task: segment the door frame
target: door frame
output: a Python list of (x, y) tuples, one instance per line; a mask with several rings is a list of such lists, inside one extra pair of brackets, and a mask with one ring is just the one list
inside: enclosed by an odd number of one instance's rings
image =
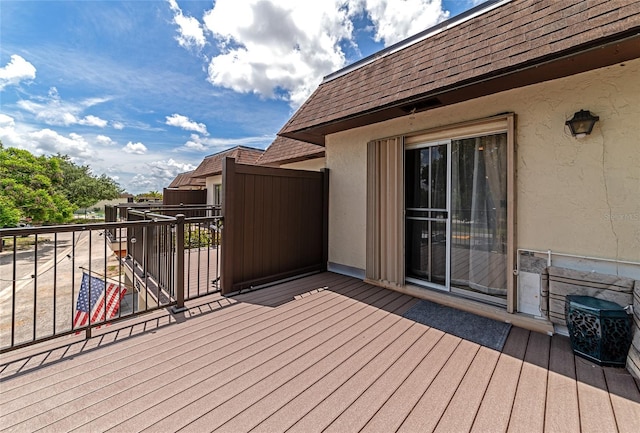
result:
[(506, 113), (490, 117), (441, 126), (411, 133), (372, 140), (367, 145), (367, 167), (366, 258), (365, 281), (404, 292), (415, 287), (405, 280), (404, 269), (404, 184), (404, 146), (433, 141), (464, 138), (493, 133), (507, 133), (507, 272), (507, 299), (506, 312), (511, 313), (516, 312), (517, 301), (515, 269), (516, 257), (516, 166), (515, 162), (516, 154), (515, 131), (516, 117), (514, 113)]
[[(506, 270), (507, 292), (506, 309), (511, 314), (517, 311), (517, 297), (515, 268), (517, 235), (516, 228), (517, 217), (516, 212), (517, 205), (516, 200), (516, 167), (515, 160), (516, 156), (515, 127), (516, 118), (515, 113), (507, 113), (487, 118), (463, 122), (418, 132), (404, 137), (404, 148), (418, 146), (423, 143), (468, 138), (499, 133), (507, 133), (507, 147), (506, 151), (507, 165), (507, 245)], [(448, 158), (449, 172), (447, 176), (451, 176), (450, 166), (452, 158)], [(478, 300), (482, 300), (483, 296), (478, 296)], [(450, 293), (455, 293), (455, 291), (446, 290)], [(450, 196), (448, 204), (450, 209)]]
[[(459, 139), (459, 137), (449, 139), (427, 142), (418, 142), (405, 145), (404, 152), (415, 150), (419, 151), (423, 149), (446, 145), (446, 208), (434, 211), (444, 211), (446, 214), (445, 225), (446, 223), (445, 236), (445, 273), (444, 284), (435, 283), (418, 277), (405, 276), (405, 280), (416, 285), (460, 295), (469, 298), (474, 299), (504, 307), (507, 305), (507, 299), (465, 289), (465, 288), (452, 285), (452, 256), (453, 252), (452, 241), (452, 188), (453, 184), (452, 177), (452, 142)], [(496, 134), (483, 132), (466, 138), (473, 138)], [(427, 217), (429, 218), (420, 218), (417, 220), (438, 221), (437, 218)], [(407, 259), (406, 254), (409, 239), (405, 239), (405, 263)], [(432, 261), (432, 250), (429, 246), (429, 260)], [(406, 231), (407, 220), (412, 218), (406, 216), (405, 212), (405, 229)], [(405, 162), (404, 179), (406, 184), (406, 164)], [(431, 232), (429, 229), (429, 243), (431, 247)], [(507, 131), (497, 132), (496, 133), (507, 135)], [(405, 207), (405, 211), (413, 210), (411, 208)], [(431, 181), (431, 166), (429, 170)], [(505, 261), (505, 268), (509, 265)], [(432, 208), (424, 208), (432, 211)], [(506, 268), (504, 272), (509, 272)]]

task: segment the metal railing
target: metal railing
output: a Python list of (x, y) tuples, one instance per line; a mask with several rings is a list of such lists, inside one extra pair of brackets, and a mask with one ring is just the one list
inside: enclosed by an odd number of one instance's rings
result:
[(0, 238), (4, 246), (0, 251), (0, 353), (59, 337), (84, 332), (87, 338), (91, 337), (92, 329), (159, 309), (171, 307), (174, 313), (183, 309), (185, 301), (218, 291), (222, 229), (222, 218), (203, 208), (204, 215), (186, 218), (183, 214), (169, 215), (129, 209), (129, 220), (91, 224), (0, 229)]
[(111, 222), (128, 220), (128, 214), (129, 210), (140, 211), (147, 211), (159, 214), (173, 216), (181, 214), (188, 218), (194, 217), (213, 216), (221, 216), (221, 205), (197, 205), (189, 204), (167, 205), (160, 203), (126, 203), (115, 205), (109, 205), (105, 206), (105, 222)]

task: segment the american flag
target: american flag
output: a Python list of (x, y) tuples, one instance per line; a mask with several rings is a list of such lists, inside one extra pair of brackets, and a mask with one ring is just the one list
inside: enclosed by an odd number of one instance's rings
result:
[(109, 283), (106, 288), (106, 302), (105, 299), (105, 283), (102, 279), (92, 276), (84, 272), (76, 306), (76, 312), (73, 324), (74, 328), (81, 327), (87, 324), (90, 317), (90, 323), (97, 323), (115, 317), (119, 309), (120, 301), (124, 296), (127, 290), (113, 283)]

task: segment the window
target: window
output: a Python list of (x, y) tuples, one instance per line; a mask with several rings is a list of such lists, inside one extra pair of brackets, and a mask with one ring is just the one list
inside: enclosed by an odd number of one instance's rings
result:
[(214, 206), (218, 206), (222, 204), (222, 185), (220, 184), (216, 184), (215, 186), (214, 184), (213, 199), (213, 204)]

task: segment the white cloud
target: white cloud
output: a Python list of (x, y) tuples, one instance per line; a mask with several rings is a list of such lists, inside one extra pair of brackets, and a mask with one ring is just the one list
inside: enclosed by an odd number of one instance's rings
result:
[(129, 184), (135, 185), (135, 189), (129, 189), (130, 192), (137, 193), (146, 192), (154, 190), (159, 191), (161, 187), (159, 187), (160, 183), (155, 179), (149, 177), (142, 174), (137, 174), (130, 180)]
[(214, 85), (228, 88), (241, 93), (253, 93), (269, 98), (279, 98), (287, 100), (293, 108), (300, 105), (317, 87), (324, 76), (343, 67), (346, 61), (341, 45), (346, 44), (354, 45), (354, 20), (364, 14), (371, 19), (374, 27), (373, 38), (377, 41), (389, 45), (427, 28), (448, 17), (448, 13), (442, 10), (441, 0), (328, 0), (312, 2), (292, 0), (217, 0), (212, 9), (206, 12), (203, 18), (205, 28), (215, 40), (220, 52), (209, 60), (208, 79)]
[(16, 126), (14, 118), (10, 116), (4, 114), (0, 114), (0, 141), (2, 141), (3, 145), (9, 147), (21, 147), (17, 144), (22, 141), (20, 133), (16, 130)]
[(190, 139), (182, 146), (176, 149), (176, 151), (205, 152), (204, 151), (222, 150), (240, 145), (260, 148), (264, 148), (270, 144), (274, 139), (274, 136), (258, 136), (234, 138), (206, 137), (202, 137), (196, 134), (191, 134)]
[(442, 9), (441, 0), (404, 0), (400, 1), (384, 0), (365, 0), (365, 7), (376, 29), (374, 39), (384, 42), (385, 46), (391, 45), (432, 26), (448, 18), (450, 14)]
[(158, 160), (147, 163), (144, 169), (144, 174), (140, 173), (134, 176), (129, 183), (132, 187), (132, 191), (137, 192), (141, 192), (154, 190), (159, 191), (168, 186), (177, 175), (182, 172), (194, 170), (196, 166), (188, 163), (184, 163), (170, 159), (168, 160)]
[(174, 22), (178, 27), (178, 35), (176, 39), (181, 46), (187, 48), (194, 48), (199, 49), (203, 48), (206, 43), (206, 40), (203, 29), (200, 23), (196, 18), (185, 16), (175, 0), (168, 0), (171, 10), (174, 14)]
[(99, 135), (97, 136), (96, 137), (96, 142), (101, 145), (107, 146), (111, 146), (116, 144), (110, 137), (103, 135)]
[(42, 129), (35, 129), (16, 123), (12, 117), (6, 115), (0, 114), (0, 139), (4, 146), (26, 149), (37, 155), (65, 154), (76, 160), (83, 160), (95, 157), (87, 140), (82, 136), (76, 133), (70, 133), (65, 136), (51, 129), (46, 128)]
[(343, 0), (330, 0), (315, 2), (303, 2), (296, 0), (265, 1), (261, 0), (217, 0), (213, 9), (207, 12), (203, 19), (206, 27), (216, 39), (221, 52), (211, 59), (208, 68), (209, 79), (212, 84), (229, 88), (242, 93), (255, 93), (269, 98), (284, 97), (294, 106), (299, 106), (317, 86), (325, 75), (345, 65), (345, 56), (338, 44), (352, 39), (353, 25), (349, 18), (349, 11)]
[(0, 90), (9, 85), (18, 85), (21, 81), (32, 80), (36, 78), (36, 69), (34, 66), (19, 55), (12, 55), (8, 64), (0, 69)]
[(0, 127), (13, 126), (15, 125), (15, 122), (13, 118), (7, 115), (0, 113)]
[(112, 123), (112, 127), (117, 130), (123, 130), (125, 126), (124, 125), (122, 122), (114, 121)]
[(141, 155), (145, 154), (147, 151), (147, 147), (143, 144), (139, 142), (137, 143), (128, 142), (128, 144), (121, 149), (126, 153), (132, 154)]
[(192, 134), (192, 138), (185, 143), (184, 146), (184, 150), (195, 151), (204, 152), (207, 148), (201, 141), (199, 136), (195, 136), (195, 139), (193, 135)]
[(82, 125), (94, 126), (102, 128), (106, 127), (108, 123), (106, 120), (101, 119), (98, 117), (91, 115), (89, 115), (81, 119), (78, 120), (78, 123)]
[(193, 165), (186, 163), (179, 162), (172, 159), (165, 160), (155, 161), (148, 164), (151, 170), (151, 174), (157, 177), (163, 177), (171, 180), (178, 174), (182, 172), (194, 170), (196, 167)]
[(41, 130), (34, 131), (27, 134), (27, 138), (32, 141), (31, 146), (35, 147), (35, 152), (41, 154), (53, 154), (58, 153), (68, 155), (73, 158), (87, 158), (91, 156), (88, 142), (80, 135), (75, 133), (71, 133), (66, 137), (50, 129), (46, 128)]
[(206, 125), (191, 120), (187, 117), (182, 115), (176, 114), (171, 115), (173, 116), (166, 116), (166, 124), (171, 126), (175, 126), (189, 131), (194, 131), (204, 135), (208, 135)]
[(109, 100), (108, 98), (89, 98), (76, 102), (66, 102), (61, 99), (56, 88), (52, 87), (49, 91), (47, 97), (33, 98), (36, 100), (21, 100), (16, 103), (18, 107), (30, 113), (34, 114), (36, 119), (49, 125), (58, 126), (68, 126), (77, 124), (105, 128), (109, 122), (91, 114), (83, 117), (83, 112), (90, 107), (100, 104)]
[[(169, 184), (179, 172), (193, 170), (203, 158), (196, 154), (187, 163), (171, 159), (166, 160), (167, 151), (160, 149), (148, 150), (146, 146), (138, 142), (130, 142), (121, 150), (115, 141), (106, 135), (84, 136), (73, 132), (63, 135), (51, 129), (36, 129), (31, 125), (22, 123), (7, 114), (0, 114), (0, 139), (5, 147), (14, 147), (28, 150), (36, 155), (67, 154), (75, 163), (89, 165), (94, 173), (106, 173), (130, 192), (137, 193), (152, 190), (161, 190)], [(134, 158), (122, 152), (133, 152)], [(123, 158), (129, 158), (128, 163), (124, 163)]]

